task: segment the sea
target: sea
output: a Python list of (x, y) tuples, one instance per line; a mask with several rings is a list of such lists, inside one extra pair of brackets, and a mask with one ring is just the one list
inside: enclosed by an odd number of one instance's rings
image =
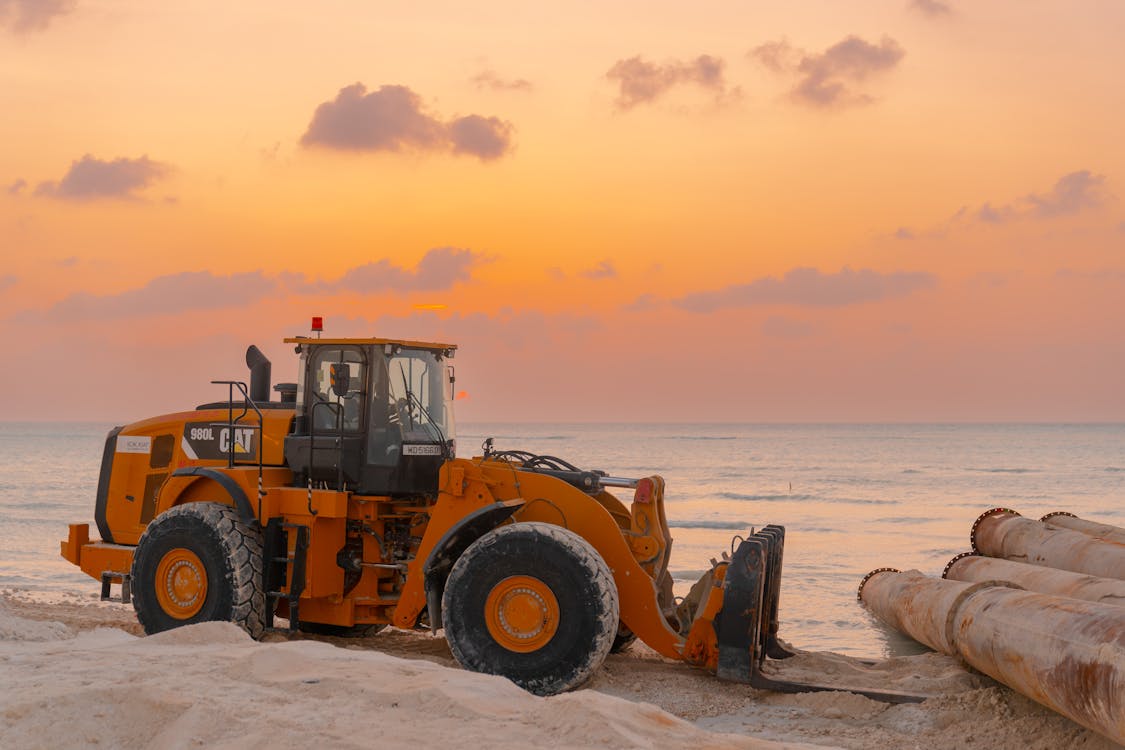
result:
[[(739, 537), (771, 522), (786, 527), (786, 540), (780, 608), (781, 637), (800, 648), (876, 658), (918, 652), (924, 649), (876, 622), (857, 601), (856, 592), (863, 575), (876, 568), (916, 569), (937, 576), (952, 556), (968, 550), (972, 521), (990, 508), (1005, 507), (1035, 519), (1051, 511), (1067, 511), (1094, 521), (1125, 526), (1125, 424), (606, 424), (480, 423), (459, 425), (458, 456), (479, 455), (482, 442), (491, 436), (497, 450), (521, 450), (561, 458), (584, 469), (600, 469), (613, 476), (636, 478), (659, 474), (666, 480), (666, 510), (674, 541), (670, 566), (679, 596)], [(100, 585), (58, 556), (69, 522), (91, 522), (100, 461), (108, 424), (0, 423), (0, 588), (96, 595)]]

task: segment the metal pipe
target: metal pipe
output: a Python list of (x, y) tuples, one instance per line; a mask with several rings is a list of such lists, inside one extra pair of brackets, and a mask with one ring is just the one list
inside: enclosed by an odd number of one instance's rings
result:
[(1125, 607), (1125, 581), (1089, 575), (1000, 559), (980, 556), (972, 553), (966, 553), (953, 558), (943, 571), (943, 578), (962, 582), (1003, 581), (1031, 591)]
[(933, 587), (934, 579), (916, 570), (903, 572), (890, 568), (873, 570), (860, 584), (858, 597), (880, 620), (936, 651), (953, 656), (958, 655), (948, 613), (956, 612), (962, 602), (981, 588), (1005, 585), (999, 582), (967, 583), (952, 581), (943, 586)]
[(1120, 607), (1025, 591), (989, 582), (972, 584), (926, 577), (915, 571), (902, 573), (886, 570), (871, 573), (860, 588), (860, 597), (877, 617), (897, 627), (901, 624), (922, 635), (940, 634), (931, 645), (949, 645), (951, 652), (971, 666), (1048, 707), (1118, 743), (1125, 743), (1125, 638), (1125, 618)]
[(997, 507), (981, 515), (973, 525), (970, 537), (973, 551), (983, 555), (1108, 578), (1125, 579), (1125, 544), (1097, 539), (1079, 532), (1060, 528), (1022, 517), (1014, 511)]
[(1125, 528), (1086, 520), (1066, 512), (1058, 511), (1044, 515), (1039, 521), (1047, 524), (1080, 532), (1099, 539), (1125, 544)]

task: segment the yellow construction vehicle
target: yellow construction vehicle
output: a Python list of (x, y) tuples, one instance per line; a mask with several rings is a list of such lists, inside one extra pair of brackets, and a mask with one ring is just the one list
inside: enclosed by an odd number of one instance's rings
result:
[[(741, 541), (730, 558), (717, 563), (682, 602), (674, 599), (668, 565), (672, 542), (664, 510), (664, 482), (658, 475), (630, 480), (580, 468), (555, 457), (494, 450), (490, 440), (474, 459), (455, 458), (452, 344), (373, 338), (322, 338), (289, 338), (299, 355), (298, 382), (277, 385), (278, 400), (270, 401), (270, 362), (253, 346), (246, 352), (251, 382), (223, 381), (227, 400), (115, 428), (107, 435), (93, 514), (101, 540), (91, 542), (89, 524), (72, 524), (60, 553), (102, 584), (103, 599), (117, 582), (148, 634), (199, 621), (231, 620), (257, 638), (284, 617), (289, 629), (340, 635), (366, 634), (384, 627), (443, 629), (454, 656), (467, 669), (505, 676), (534, 694), (552, 694), (580, 685), (609, 654), (638, 638), (663, 656), (712, 670), (721, 677), (779, 690), (828, 689), (773, 680), (761, 670), (766, 658), (789, 655), (775, 636), (784, 529), (771, 525)], [(628, 506), (610, 490), (632, 490)]]

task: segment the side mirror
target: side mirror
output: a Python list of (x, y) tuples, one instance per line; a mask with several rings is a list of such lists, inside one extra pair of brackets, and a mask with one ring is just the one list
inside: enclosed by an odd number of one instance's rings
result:
[(349, 391), (350, 379), (350, 364), (342, 362), (340, 363), (332, 363), (330, 367), (330, 379), (332, 392), (339, 397), (345, 397)]

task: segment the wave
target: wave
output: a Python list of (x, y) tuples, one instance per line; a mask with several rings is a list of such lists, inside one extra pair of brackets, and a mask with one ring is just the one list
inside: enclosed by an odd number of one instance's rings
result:
[(550, 441), (573, 440), (577, 436), (571, 435), (503, 435), (499, 434), (491, 435), (467, 435), (463, 434), (458, 436), (460, 440), (483, 440), (490, 437), (496, 440), (546, 440)]
[(728, 500), (764, 502), (780, 502), (796, 500), (812, 500), (817, 499), (815, 495), (799, 494), (747, 494), (731, 492), (719, 492), (716, 497)]
[(883, 523), (897, 524), (912, 523), (938, 523), (943, 521), (944, 519), (923, 517), (886, 517), (879, 520)]
[(1110, 473), (1118, 473), (1125, 472), (1125, 467), (1109, 466), (1111, 467), (1106, 467), (1102, 470)]
[(831, 504), (885, 505), (899, 505), (899, 500), (888, 500), (869, 498), (847, 498), (825, 497), (808, 494), (747, 494), (728, 492), (716, 493), (715, 497), (728, 500), (755, 502), (814, 501)]
[(1040, 473), (1040, 469), (1018, 468), (999, 467), (979, 468), (970, 467), (963, 469), (966, 471), (982, 473), (1000, 473), (1015, 474)]
[(920, 470), (916, 469), (905, 469), (900, 473), (905, 474), (919, 474), (924, 473)]
[(745, 439), (738, 436), (688, 436), (656, 436), (655, 439), (666, 440), (699, 441), (727, 441)]
[(752, 524), (740, 521), (720, 521), (698, 520), (670, 520), (668, 522), (669, 527), (676, 528), (691, 528), (725, 530), (744, 530), (748, 531), (752, 528)]

